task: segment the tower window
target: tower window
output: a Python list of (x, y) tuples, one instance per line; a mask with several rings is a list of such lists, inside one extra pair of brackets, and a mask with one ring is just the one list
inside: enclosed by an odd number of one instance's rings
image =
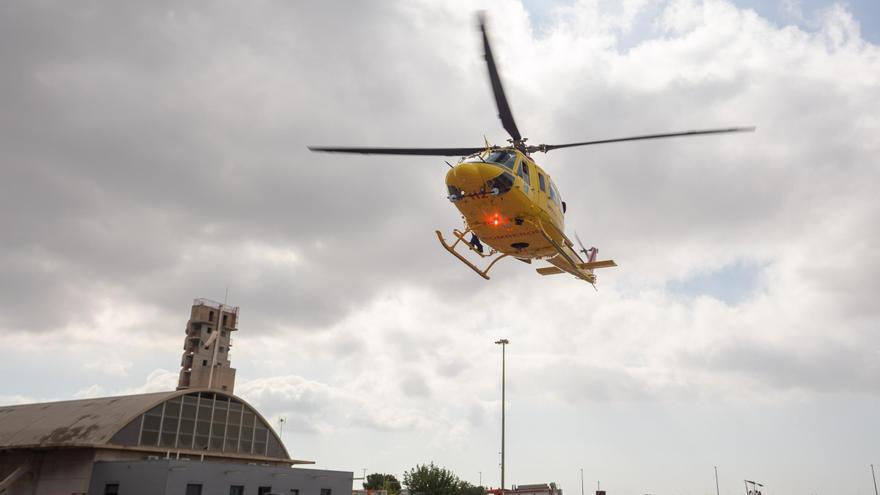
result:
[(213, 311), (209, 311), (209, 321), (213, 321), (214, 312)]
[(207, 360), (203, 360), (202, 362), (202, 366), (204, 367), (207, 366)]

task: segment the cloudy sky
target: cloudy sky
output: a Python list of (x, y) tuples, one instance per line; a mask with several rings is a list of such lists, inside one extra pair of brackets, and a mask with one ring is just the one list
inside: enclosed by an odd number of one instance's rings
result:
[[(399, 474), (417, 463), (435, 461), (474, 483), (498, 486), (501, 352), (493, 340), (508, 337), (508, 484), (557, 481), (570, 495), (580, 492), (580, 467), (590, 488), (598, 479), (612, 494), (714, 494), (713, 464), (719, 467), (721, 493), (741, 493), (743, 478), (762, 480), (771, 494), (872, 493), (869, 463), (880, 464), (880, 250), (878, 185), (880, 181), (880, 9), (874, 0), (839, 3), (823, 0), (430, 1), (334, 2), (303, 0), (291, 2), (0, 2), (0, 348), (0, 404), (164, 390), (174, 387), (189, 307), (194, 297), (225, 298), (242, 309), (232, 356), (239, 394), (272, 418), (287, 417), (283, 437), (294, 457), (318, 460), (318, 467)], [(487, 10), (497, 58), (519, 129), (534, 142), (554, 143), (709, 127), (757, 125), (757, 133), (576, 148), (535, 157), (552, 175), (569, 207), (567, 227), (621, 266), (600, 274), (599, 291), (569, 276), (541, 277), (522, 263), (500, 264), (491, 281), (485, 282), (440, 248), (432, 231), (458, 228), (461, 218), (445, 198), (443, 159), (311, 154), (306, 145), (473, 146), (506, 139), (496, 115), (473, 17), (477, 9)]]

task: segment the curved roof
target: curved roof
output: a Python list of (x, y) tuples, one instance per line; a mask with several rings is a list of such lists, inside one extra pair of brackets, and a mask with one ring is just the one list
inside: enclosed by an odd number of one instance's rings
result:
[[(296, 461), (290, 458), (280, 439), (260, 414), (245, 401), (231, 394), (211, 389), (186, 389), (177, 391), (65, 401), (7, 406), (0, 406), (0, 449), (84, 447), (107, 448), (133, 448), (137, 450), (147, 450), (166, 451), (170, 448), (143, 444), (137, 430), (143, 429), (141, 417), (149, 411), (155, 411), (157, 407), (164, 411), (163, 404), (183, 396), (198, 396), (202, 394), (214, 394), (231, 402), (240, 402), (244, 410), (251, 413), (262, 422), (272, 437), (281, 447), (273, 456), (266, 451), (264, 455), (232, 451), (223, 452), (205, 447), (198, 449), (194, 444), (187, 448), (172, 448), (171, 451), (192, 451), (200, 454), (239, 457), (268, 458), (296, 463), (306, 463), (310, 461)], [(135, 429), (134, 443), (117, 441), (135, 426), (135, 419), (137, 424)]]
[(0, 448), (21, 447), (66, 446), (107, 444), (115, 433), (140, 414), (160, 403), (177, 395), (176, 391), (145, 394), (9, 406), (0, 407)]

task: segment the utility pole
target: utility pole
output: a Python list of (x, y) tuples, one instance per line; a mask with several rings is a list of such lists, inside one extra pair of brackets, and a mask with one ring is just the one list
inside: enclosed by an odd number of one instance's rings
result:
[(584, 495), (584, 479), (583, 468), (580, 468), (581, 482), (581, 488), (582, 494), (580, 495)]
[(494, 343), (502, 346), (502, 421), (501, 444), (501, 491), (504, 495), (505, 487), (505, 422), (506, 382), (505, 372), (506, 364), (506, 346), (510, 342), (506, 339), (500, 339)]
[(483, 472), (479, 471), (479, 484), (478, 486), (482, 487), (482, 473)]
[(718, 475), (717, 466), (714, 466), (715, 475), (716, 487), (716, 495), (720, 495), (719, 485), (718, 480)]

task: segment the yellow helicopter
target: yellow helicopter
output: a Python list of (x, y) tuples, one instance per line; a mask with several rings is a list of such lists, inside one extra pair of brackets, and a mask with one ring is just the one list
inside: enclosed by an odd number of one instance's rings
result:
[[(534, 153), (563, 148), (618, 142), (684, 136), (755, 131), (753, 126), (665, 133), (552, 145), (528, 145), (518, 130), (504, 92), (488, 38), (484, 16), (479, 15), (478, 19), (489, 76), (501, 122), (510, 137), (508, 146), (489, 145), (465, 148), (401, 148), (309, 146), (311, 151), (368, 154), (460, 157), (456, 166), (451, 165), (446, 175), (448, 198), (462, 214), (465, 224), (463, 230), (456, 229), (451, 233), (455, 240), (450, 244), (438, 230), (437, 237), (444, 248), (485, 279), (489, 279), (488, 273), (499, 260), (509, 256), (529, 264), (534, 260), (545, 260), (552, 265), (536, 269), (542, 275), (568, 273), (595, 286), (596, 280), (595, 269), (618, 266), (613, 260), (597, 260), (598, 248), (586, 249), (576, 234), (579, 250), (564, 233), (564, 217), (567, 207), (551, 177), (530, 157)], [(463, 255), (468, 252), (482, 261), (483, 269)]]

